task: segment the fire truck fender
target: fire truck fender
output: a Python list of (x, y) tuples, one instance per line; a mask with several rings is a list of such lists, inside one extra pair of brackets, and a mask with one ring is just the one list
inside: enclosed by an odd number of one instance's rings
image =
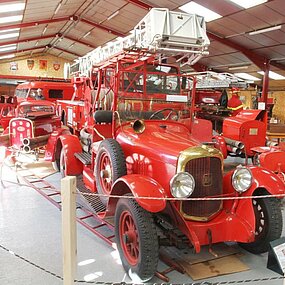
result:
[[(258, 191), (266, 190), (269, 194), (273, 195), (280, 194), (285, 194), (285, 185), (283, 181), (273, 172), (269, 170), (262, 167), (252, 166), (248, 166), (247, 168), (251, 171), (252, 175), (252, 184), (250, 188), (248, 190), (241, 194), (241, 196), (248, 196), (259, 195)], [(224, 177), (224, 183), (223, 181), (224, 187), (229, 190), (227, 190), (228, 193), (233, 192), (235, 191), (233, 187), (231, 182), (232, 180), (232, 175), (234, 171), (233, 169), (232, 171), (228, 172)]]
[(78, 137), (74, 135), (67, 134), (59, 137), (60, 140), (62, 145), (62, 151), (64, 152), (65, 162), (65, 174), (66, 176), (71, 175), (79, 175), (82, 173), (83, 169), (83, 165), (74, 155), (74, 153), (82, 152), (82, 147), (81, 145)]
[[(52, 132), (49, 138), (46, 146), (45, 157), (44, 159), (47, 161), (55, 161), (56, 150), (57, 151), (61, 152), (62, 144), (60, 138), (60, 136), (67, 134), (71, 134), (70, 133), (69, 129), (65, 128), (60, 128), (53, 132)], [(60, 148), (59, 150), (57, 149)]]
[(216, 148), (221, 151), (224, 158), (224, 159), (227, 158), (227, 152), (228, 154), (226, 142), (224, 138), (221, 136), (214, 136), (213, 139), (215, 142), (215, 146), (214, 144), (215, 148)]
[(285, 185), (283, 181), (273, 172), (267, 169), (261, 167), (253, 166), (252, 166), (248, 168), (251, 170), (253, 177), (253, 181), (252, 185), (249, 190), (245, 192), (245, 195), (256, 195), (259, 188), (260, 189), (265, 189), (268, 193), (272, 195), (285, 194)]
[[(162, 211), (166, 206), (166, 202), (165, 198), (167, 197), (164, 189), (158, 182), (153, 179), (149, 177), (137, 174), (127, 175), (123, 176), (117, 180), (114, 184), (112, 188), (111, 195), (119, 195), (119, 196), (131, 193), (141, 207), (148, 211), (153, 213)], [(109, 206), (115, 210), (115, 205), (118, 199), (116, 198), (110, 198), (109, 202)], [(146, 198), (139, 198), (141, 197), (148, 197)]]

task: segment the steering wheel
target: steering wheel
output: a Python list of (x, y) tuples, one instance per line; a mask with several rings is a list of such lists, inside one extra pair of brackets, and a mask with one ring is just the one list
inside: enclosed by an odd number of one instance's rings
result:
[(150, 120), (154, 118), (156, 116), (160, 119), (158, 116), (158, 114), (162, 113), (166, 111), (170, 111), (169, 112), (166, 116), (164, 116), (163, 120), (168, 120), (171, 114), (174, 113), (176, 114), (175, 121), (178, 121), (179, 117), (179, 115), (178, 111), (172, 108), (163, 108), (165, 109), (161, 109), (153, 113), (149, 118)]

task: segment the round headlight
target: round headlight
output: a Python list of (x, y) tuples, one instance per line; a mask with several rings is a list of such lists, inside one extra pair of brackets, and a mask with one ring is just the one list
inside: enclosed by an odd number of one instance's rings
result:
[(190, 174), (186, 172), (180, 172), (173, 177), (170, 182), (170, 189), (173, 196), (177, 198), (184, 198), (188, 197), (193, 193), (195, 186), (195, 182), (194, 177)]
[(247, 168), (243, 167), (238, 167), (234, 172), (232, 176), (232, 185), (237, 192), (242, 193), (249, 189), (251, 187), (252, 183), (252, 175), (251, 171)]

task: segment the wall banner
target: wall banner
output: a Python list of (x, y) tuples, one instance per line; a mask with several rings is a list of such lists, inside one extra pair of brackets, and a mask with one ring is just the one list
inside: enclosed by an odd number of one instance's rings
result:
[(39, 69), (42, 70), (47, 70), (47, 60), (39, 60)]

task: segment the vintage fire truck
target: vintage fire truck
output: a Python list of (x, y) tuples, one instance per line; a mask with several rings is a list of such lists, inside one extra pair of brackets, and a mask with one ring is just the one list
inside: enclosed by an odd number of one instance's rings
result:
[(5, 122), (5, 127), (3, 132), (0, 136), (0, 156), (2, 161), (8, 154), (30, 153), (35, 154), (37, 160), (39, 152), (39, 149), (46, 145), (51, 133), (55, 131), (60, 132), (68, 132), (68, 129), (61, 129), (61, 122), (60, 117), (56, 115), (56, 108), (55, 104), (47, 101), (35, 101), (30, 100), (28, 101), (21, 102), (8, 109), (9, 112), (4, 114), (6, 115), (1, 118), (3, 126)]
[(41, 79), (25, 82), (18, 85), (15, 90), (15, 95), (18, 99), (18, 101), (35, 100), (45, 100), (55, 102), (60, 99), (64, 99), (68, 100), (72, 99), (74, 91), (73, 85), (70, 80), (66, 80), (43, 78), (45, 79)]
[(209, 71), (207, 72), (191, 73), (197, 77), (195, 102), (196, 106), (195, 114), (197, 118), (202, 118), (211, 121), (213, 129), (225, 139), (227, 147), (227, 154), (232, 155), (246, 157), (254, 157), (254, 152), (252, 148), (266, 145), (267, 113), (265, 110), (248, 109), (240, 111), (237, 115), (233, 115), (227, 107), (227, 94), (226, 89), (231, 91), (231, 88), (247, 88), (247, 82), (229, 73), (218, 73)]
[[(267, 251), (269, 242), (280, 237), (282, 230), (282, 218), (279, 200), (273, 195), (285, 193), (284, 183), (272, 172), (257, 166), (239, 166), (227, 173), (223, 172), (223, 154), (212, 144), (212, 128), (202, 120), (194, 119), (193, 114), (195, 87), (195, 78), (181, 74), (175, 66), (162, 64), (165, 58), (174, 55), (179, 62), (184, 58), (191, 65), (207, 52), (209, 41), (206, 35), (204, 19), (199, 16), (183, 13), (171, 12), (167, 9), (152, 9), (128, 37), (116, 41), (105, 47), (98, 48), (79, 60), (80, 71), (83, 75), (74, 79), (77, 85), (78, 101), (59, 101), (62, 114), (64, 113), (70, 132), (63, 133), (61, 128), (51, 133), (46, 147), (45, 158), (53, 162), (63, 175), (75, 175), (82, 179), (85, 187), (82, 191), (97, 194), (100, 203), (99, 208), (92, 203), (93, 208), (102, 219), (114, 220), (117, 247), (126, 272), (136, 274), (143, 281), (151, 279), (156, 271), (160, 243), (167, 238), (174, 245), (182, 243), (193, 248), (198, 253), (202, 246), (227, 241), (239, 242), (243, 247), (252, 252), (259, 253)], [(255, 198), (239, 199), (253, 194)]]

